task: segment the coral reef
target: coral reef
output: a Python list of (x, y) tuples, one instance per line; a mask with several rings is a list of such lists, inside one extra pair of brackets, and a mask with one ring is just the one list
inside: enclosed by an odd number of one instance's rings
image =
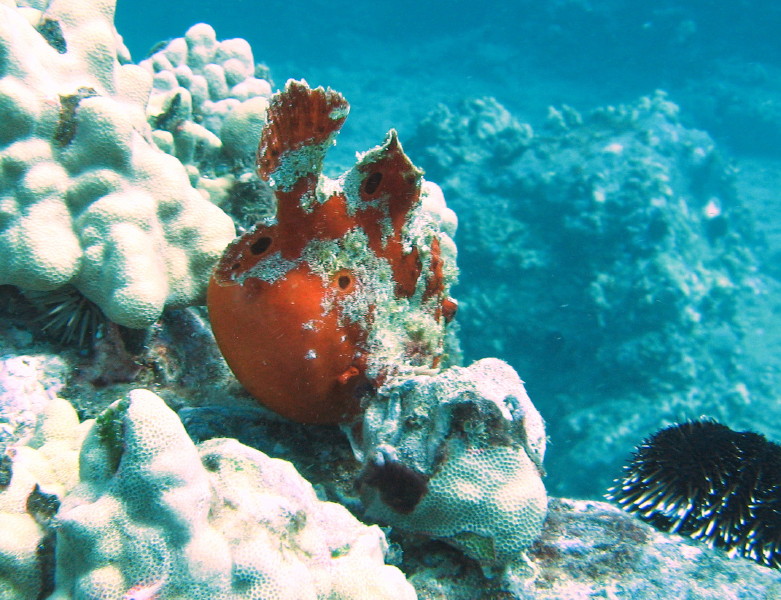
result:
[(364, 415), (359, 454), (366, 458), (361, 482), (362, 494), (369, 516), (393, 526), (447, 542), (478, 561), (489, 572), (523, 567), (524, 551), (538, 536), (547, 511), (547, 498), (541, 475), (546, 440), (542, 419), (530, 401), (518, 376), (509, 365), (496, 359), (483, 359), (466, 368), (454, 366), (437, 375), (390, 379), (371, 400)]
[[(549, 500), (542, 484), (545, 426), (514, 369), (496, 358), (456, 367), (451, 288), (456, 281), (455, 218), (438, 186), (426, 180), (403, 152), (394, 131), (337, 180), (323, 176), (324, 157), (348, 111), (340, 94), (293, 82), (272, 99), (270, 81), (244, 39), (219, 40), (211, 27), (200, 22), (135, 66), (112, 24), (115, 0), (0, 0), (0, 285), (0, 401), (0, 597), (15, 600), (218, 598), (449, 599), (724, 596), (776, 597), (779, 585), (762, 570), (664, 536), (600, 503)], [(583, 465), (560, 489), (592, 490), (624, 440), (687, 406), (714, 406), (703, 388), (734, 418), (765, 406), (742, 358), (732, 351), (742, 336), (741, 293), (758, 290), (745, 226), (709, 137), (682, 127), (670, 102), (657, 97), (583, 117), (571, 109), (552, 110), (546, 131), (536, 134), (491, 100), (476, 101), (424, 123), (416, 145), (432, 179), (442, 179), (464, 218), (466, 340), (472, 357), (500, 354), (520, 368), (551, 417), (556, 461)], [(239, 386), (219, 354), (203, 309), (185, 307), (204, 302), (207, 278), (223, 255), (209, 291), (216, 333), (240, 379), (262, 402), (301, 425), (260, 407)], [(665, 49), (681, 49), (694, 34), (686, 13), (662, 14), (652, 25), (681, 33)], [(607, 12), (585, 0), (555, 0), (542, 9), (552, 15)], [(540, 40), (588, 23), (549, 28), (527, 25)], [(54, 350), (41, 331), (82, 346)], [(235, 230), (253, 226), (223, 253)]]
[(683, 86), (679, 93), (687, 111), (696, 118), (698, 125), (706, 129), (720, 141), (733, 151), (752, 156), (777, 154), (781, 137), (781, 85), (779, 81), (781, 70), (777, 65), (757, 62), (747, 63), (731, 55), (730, 59), (714, 60), (709, 69), (703, 71), (703, 76)]
[(233, 440), (215, 438), (195, 448), (175, 414), (153, 393), (138, 389), (111, 408), (91, 428), (82, 447), (80, 484), (65, 497), (57, 518), (57, 583), (52, 599), (83, 597), (120, 598), (133, 587), (159, 586), (158, 597), (217, 598), (415, 598), (415, 593), (396, 568), (384, 565), (385, 539), (379, 528), (361, 525), (342, 506), (318, 501), (310, 484), (303, 480), (289, 463), (268, 457)]
[(145, 113), (153, 80), (143, 68), (130, 64), (113, 25), (114, 0), (100, 0), (87, 5), (77, 0), (54, 0), (41, 9), (0, 4), (0, 105), (4, 117), (0, 126), (0, 282), (34, 290), (52, 290), (71, 284), (100, 307), (113, 322), (140, 329), (156, 321), (165, 306), (183, 306), (202, 302), (210, 269), (235, 232), (232, 220), (192, 187), (182, 163), (155, 147)]
[(307, 423), (341, 423), (355, 418), (365, 387), (393, 374), (439, 367), (445, 353), (445, 327), (457, 307), (447, 294), (456, 275), (454, 235), (456, 217), (446, 206), (438, 187), (426, 181), (405, 155), (394, 131), (390, 132), (384, 144), (359, 156), (356, 165), (335, 181), (322, 175), (323, 158), (347, 116), (348, 104), (340, 94), (290, 80), (283, 91), (273, 97), (258, 151), (258, 173), (273, 186), (279, 206), (274, 222), (262, 221), (230, 245), (215, 271), (208, 292), (209, 315), (218, 344), (239, 381), (266, 406), (288, 418)]
[[(214, 28), (201, 23), (190, 27), (183, 38), (175, 38), (138, 64), (152, 75), (152, 92), (146, 108), (148, 119), (153, 128), (153, 138), (158, 147), (175, 156), (184, 164), (193, 185), (208, 194), (212, 202), (240, 216), (247, 206), (231, 207), (229, 202), (245, 187), (258, 187), (258, 181), (253, 169), (257, 144), (264, 122), (271, 90), (269, 82), (261, 77), (265, 72), (263, 67), (255, 65), (251, 47), (244, 39), (217, 40)], [(259, 211), (257, 195), (254, 210)], [(267, 210), (273, 212), (273, 204)]]
[(550, 498), (548, 515), (540, 537), (529, 550), (529, 557), (535, 571), (535, 577), (515, 581), (485, 580), (480, 571), (443, 552), (431, 542), (405, 550), (402, 567), (415, 587), (420, 600), (487, 600), (507, 599), (564, 600), (618, 599), (657, 600), (661, 598), (695, 600), (721, 600), (725, 598), (739, 598), (747, 600), (769, 600), (778, 598), (781, 588), (777, 572), (741, 559), (730, 559), (723, 553), (670, 534), (662, 533), (604, 502)]
[(51, 402), (29, 446), (16, 446), (0, 467), (0, 518), (4, 532), (15, 532), (0, 539), (0, 591), (5, 599), (30, 599), (51, 593), (52, 600), (78, 597), (123, 598), (128, 593), (154, 590), (156, 598), (256, 598), (415, 599), (415, 592), (398, 569), (383, 564), (387, 544), (380, 528), (359, 523), (343, 506), (318, 500), (311, 485), (301, 478), (291, 465), (228, 439), (214, 439), (195, 447), (177, 417), (159, 397), (146, 390), (134, 390), (94, 420), (80, 424), (69, 402), (58, 399)]
[(75, 486), (79, 478), (79, 449), (90, 423), (80, 424), (75, 411), (67, 400), (55, 398), (50, 400), (40, 414), (32, 435), (26, 445), (12, 445), (0, 458), (0, 570), (0, 597), (11, 600), (30, 600), (47, 596), (51, 591), (53, 579), (54, 527), (53, 519), (66, 493)]
[[(384, 537), (378, 528), (361, 525), (340, 506), (316, 500), (313, 490), (287, 462), (269, 458), (232, 440), (217, 439), (194, 446), (171, 411), (152, 393), (138, 389), (97, 420), (78, 424), (73, 409), (64, 400), (53, 399), (27, 447), (19, 446), (0, 465), (0, 518), (4, 532), (13, 531), (19, 535), (0, 537), (0, 591), (5, 599), (26, 600), (41, 597), (72, 598), (90, 589), (107, 599), (154, 592), (156, 598), (242, 597), (317, 598), (313, 589), (331, 598), (416, 598), (415, 593), (396, 568), (383, 565)], [(635, 598), (686, 597), (716, 599), (739, 589), (747, 599), (773, 598), (778, 592), (777, 577), (766, 569), (659, 532), (605, 503), (553, 499), (540, 538), (528, 550), (532, 576), (485, 579), (481, 570), (455, 553), (414, 535), (405, 544), (402, 567), (422, 600), (449, 598), (456, 600), (530, 597), (560, 599), (598, 597), (609, 589), (630, 590)], [(490, 431), (465, 429), (463, 436), (490, 436)], [(502, 395), (489, 392), (484, 379), (481, 394), (500, 400)], [(527, 402), (507, 404), (517, 416)], [(54, 562), (53, 530), (61, 534)], [(107, 553), (126, 558), (107, 565)], [(529, 425), (539, 418), (527, 411)], [(492, 421), (476, 419), (472, 427)]]
[[(600, 495), (619, 472), (623, 451), (637, 439), (684, 414), (708, 414), (737, 428), (751, 428), (761, 402), (770, 402), (762, 373), (740, 350), (741, 339), (748, 328), (745, 306), (764, 290), (752, 249), (756, 241), (732, 186), (732, 175), (707, 134), (686, 128), (678, 119), (677, 107), (660, 93), (627, 106), (605, 107), (583, 117), (571, 108), (551, 109), (545, 128), (535, 133), (491, 99), (471, 101), (453, 109), (442, 107), (428, 118), (408, 145), (410, 152), (439, 182), (460, 217), (460, 265), (462, 272), (460, 325), (466, 356), (499, 355), (522, 372), (535, 403), (547, 419), (553, 443), (547, 461), (549, 490), (568, 495)], [(490, 292), (473, 282), (492, 281)]]

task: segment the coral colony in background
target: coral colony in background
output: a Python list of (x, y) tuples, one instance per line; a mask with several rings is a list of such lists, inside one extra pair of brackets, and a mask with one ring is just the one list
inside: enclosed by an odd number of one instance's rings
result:
[(464, 285), (458, 290), (460, 330), (465, 356), (499, 355), (521, 371), (538, 408), (546, 415), (550, 445), (547, 486), (559, 496), (600, 497), (618, 471), (626, 449), (664, 424), (675, 422), (683, 415), (709, 415), (743, 430), (761, 427), (771, 440), (781, 437), (774, 420), (756, 419), (756, 414), (776, 410), (775, 376), (742, 348), (745, 335), (760, 326), (750, 320), (754, 304), (768, 288), (755, 253), (759, 242), (735, 190), (735, 169), (722, 156), (709, 134), (686, 127), (675, 104), (660, 92), (630, 104), (602, 107), (583, 115), (568, 107), (550, 110), (547, 120), (536, 128), (521, 122), (490, 97), (435, 109), (405, 146), (440, 185), (460, 220), (459, 263), (462, 281), (490, 281), (492, 286)]

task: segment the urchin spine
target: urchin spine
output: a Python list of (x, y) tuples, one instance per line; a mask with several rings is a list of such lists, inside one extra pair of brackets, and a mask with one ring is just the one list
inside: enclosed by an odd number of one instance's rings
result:
[(628, 512), (635, 514), (658, 529), (704, 541), (710, 546), (724, 548), (730, 556), (742, 556), (773, 568), (781, 568), (781, 447), (755, 432), (737, 432), (709, 418), (672, 425), (656, 432), (636, 449), (624, 470), (624, 474), (608, 492), (606, 497)]

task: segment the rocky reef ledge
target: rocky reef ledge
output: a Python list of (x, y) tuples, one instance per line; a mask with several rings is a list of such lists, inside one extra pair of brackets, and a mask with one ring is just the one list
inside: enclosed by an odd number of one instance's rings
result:
[(477, 598), (495, 600), (589, 600), (594, 599), (631, 600), (721, 600), (725, 599), (768, 600), (781, 598), (781, 576), (777, 571), (763, 567), (745, 559), (731, 558), (725, 553), (674, 535), (663, 533), (605, 502), (550, 497), (547, 518), (541, 536), (528, 551), (530, 568), (533, 572), (531, 579), (500, 589), (483, 580), (478, 570), (455, 566), (430, 544), (405, 552), (405, 563), (419, 560), (428, 564), (413, 575), (406, 564), (402, 566), (421, 600), (472, 600)]

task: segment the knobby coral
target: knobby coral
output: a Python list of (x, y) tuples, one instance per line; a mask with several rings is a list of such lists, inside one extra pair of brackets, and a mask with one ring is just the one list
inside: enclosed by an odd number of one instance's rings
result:
[(134, 64), (120, 64), (129, 59), (113, 25), (114, 0), (52, 0), (44, 10), (0, 3), (0, 187), (0, 284), (11, 284), (30, 290), (55, 290), (70, 283), (101, 308), (113, 322), (140, 329), (156, 321), (165, 306), (181, 306), (202, 302), (211, 268), (235, 232), (231, 219), (192, 187), (182, 162), (156, 148), (145, 115), (152, 82), (148, 72)]
[(175, 413), (154, 393), (138, 389), (114, 404), (96, 420), (79, 423), (74, 409), (66, 400), (53, 399), (28, 446), (16, 446), (0, 463), (0, 597), (12, 600), (95, 598), (109, 600), (125, 598), (245, 598), (365, 600), (390, 599), (415, 600), (415, 592), (399, 570), (383, 563), (388, 543), (379, 527), (360, 524), (343, 506), (318, 500), (313, 488), (287, 463), (228, 439), (214, 439), (195, 447)]

